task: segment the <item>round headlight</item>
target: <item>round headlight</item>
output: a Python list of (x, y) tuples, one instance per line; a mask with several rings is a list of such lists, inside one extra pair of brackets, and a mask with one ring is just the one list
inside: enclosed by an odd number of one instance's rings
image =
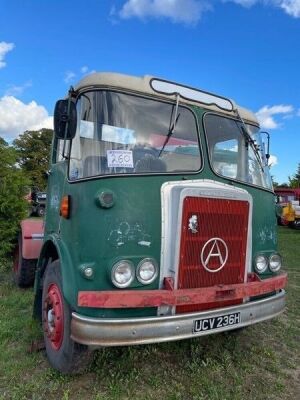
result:
[(255, 260), (255, 268), (258, 273), (262, 273), (265, 272), (268, 266), (268, 261), (266, 257), (262, 255), (258, 255)]
[(282, 265), (282, 260), (280, 255), (276, 253), (274, 254), (272, 254), (269, 259), (269, 267), (272, 272), (276, 272), (279, 271)]
[(124, 260), (122, 260), (115, 264), (112, 269), (111, 278), (113, 283), (116, 287), (123, 288), (127, 287), (130, 285), (134, 278), (134, 269), (133, 265), (130, 261)]
[(153, 259), (147, 258), (148, 259), (144, 259), (138, 264), (137, 271), (137, 279), (143, 284), (149, 284), (154, 281), (154, 280), (157, 276), (158, 272), (157, 264), (156, 263)]

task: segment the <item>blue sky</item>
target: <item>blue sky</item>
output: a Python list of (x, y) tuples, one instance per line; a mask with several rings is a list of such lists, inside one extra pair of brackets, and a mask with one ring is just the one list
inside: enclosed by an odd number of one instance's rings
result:
[(0, 136), (10, 141), (25, 130), (51, 126), (54, 102), (64, 96), (69, 86), (86, 74), (95, 71), (113, 71), (141, 76), (147, 74), (153, 75), (184, 83), (229, 97), (257, 114), (263, 130), (267, 130), (271, 133), (272, 174), (279, 183), (287, 181), (289, 175), (295, 174), (300, 157), (300, 0), (88, 0), (0, 0)]

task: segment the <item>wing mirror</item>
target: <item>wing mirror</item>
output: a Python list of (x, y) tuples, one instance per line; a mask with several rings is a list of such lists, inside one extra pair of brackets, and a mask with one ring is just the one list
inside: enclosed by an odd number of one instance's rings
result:
[(54, 115), (54, 127), (56, 138), (64, 140), (64, 139), (69, 140), (74, 138), (76, 132), (77, 122), (77, 112), (75, 103), (72, 100), (68, 99), (66, 100), (58, 100), (55, 106)]

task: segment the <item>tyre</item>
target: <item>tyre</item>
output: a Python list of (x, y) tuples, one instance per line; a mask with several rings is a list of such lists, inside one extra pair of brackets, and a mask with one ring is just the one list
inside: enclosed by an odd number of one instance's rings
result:
[(296, 219), (292, 224), (292, 228), (298, 230), (300, 230), (300, 219)]
[(76, 374), (84, 371), (90, 362), (92, 355), (87, 346), (76, 343), (70, 337), (71, 310), (64, 298), (62, 288), (62, 280), (59, 259), (47, 266), (44, 278), (42, 298), (42, 319), (44, 338), (46, 351), (49, 362), (53, 368), (65, 374)]
[(278, 225), (283, 226), (288, 226), (289, 224), (289, 222), (285, 219), (282, 217), (277, 217), (277, 219)]
[(45, 207), (38, 206), (37, 210), (36, 212), (38, 217), (44, 217), (45, 213)]
[(36, 265), (37, 259), (24, 259), (22, 256), (22, 236), (23, 235), (19, 234), (18, 241), (14, 253), (13, 270), (14, 280), (17, 286), (22, 288), (29, 287), (33, 285), (35, 276)]

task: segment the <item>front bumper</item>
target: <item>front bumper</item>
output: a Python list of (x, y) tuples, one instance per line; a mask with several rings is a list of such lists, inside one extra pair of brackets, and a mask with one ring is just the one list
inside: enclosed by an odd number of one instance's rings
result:
[[(190, 338), (240, 328), (246, 326), (272, 318), (280, 314), (284, 310), (285, 304), (285, 292), (282, 288), (278, 293), (264, 299), (228, 307), (194, 313), (182, 314), (170, 316), (139, 318), (115, 319), (106, 319), (86, 317), (74, 312), (72, 313), (71, 330), (71, 338), (76, 342), (87, 345), (93, 348), (105, 346), (115, 346), (145, 344)], [(194, 320), (217, 317), (227, 314), (235, 313), (240, 312), (240, 323), (237, 325), (224, 327), (211, 330), (193, 333)]]

